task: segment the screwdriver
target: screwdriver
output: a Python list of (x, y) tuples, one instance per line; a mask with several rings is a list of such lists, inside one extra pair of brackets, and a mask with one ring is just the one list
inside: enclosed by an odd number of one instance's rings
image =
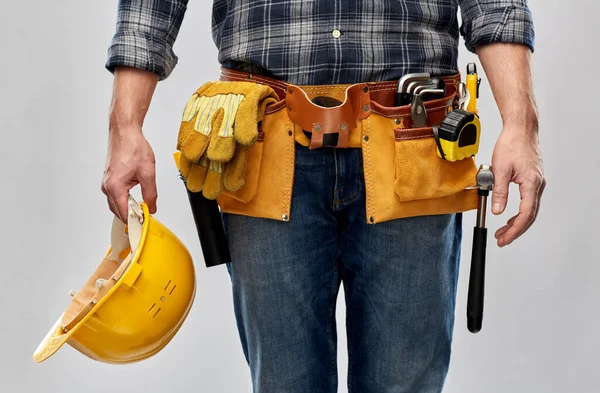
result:
[(481, 165), (476, 176), (478, 195), (477, 221), (474, 229), (472, 255), (471, 261), (467, 305), (467, 324), (468, 330), (472, 333), (478, 333), (482, 327), (484, 303), (485, 272), (486, 256), (487, 234), (486, 222), (487, 200), (489, 194), (493, 187), (494, 179), (491, 165)]
[(477, 68), (475, 63), (468, 63), (467, 68), (466, 85), (469, 92), (470, 98), (466, 111), (477, 114), (478, 113), (477, 106), (477, 100), (479, 97), (479, 89), (481, 81), (477, 74)]

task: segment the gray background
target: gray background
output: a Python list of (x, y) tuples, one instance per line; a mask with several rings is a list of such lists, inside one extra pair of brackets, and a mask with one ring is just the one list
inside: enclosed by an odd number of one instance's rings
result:
[[(103, 68), (107, 47), (114, 30), (116, 2), (51, 1), (4, 2), (0, 16), (0, 131), (1, 211), (0, 312), (0, 392), (224, 392), (249, 392), (249, 375), (240, 348), (232, 310), (229, 280), (225, 268), (204, 269), (187, 201), (172, 159), (180, 113), (191, 92), (200, 84), (219, 75), (215, 49), (210, 37), (210, 1), (192, 1), (176, 46), (181, 62), (169, 80), (160, 84), (146, 120), (145, 133), (156, 153), (159, 197), (157, 218), (172, 228), (189, 247), (196, 259), (199, 290), (194, 308), (179, 334), (163, 352), (148, 361), (128, 366), (111, 366), (93, 362), (67, 346), (41, 366), (33, 363), (31, 353), (68, 303), (67, 290), (81, 286), (106, 250), (111, 219), (100, 186), (107, 145), (107, 120), (112, 78)], [(484, 328), (477, 336), (467, 332), (464, 318), (473, 213), (467, 213), (453, 356), (445, 393), (566, 392), (598, 392), (597, 376), (600, 320), (596, 314), (600, 305), (598, 229), (598, 176), (600, 136), (598, 132), (597, 73), (599, 69), (597, 17), (600, 7), (597, 1), (534, 0), (530, 2), (537, 28), (537, 49), (534, 57), (535, 87), (541, 115), (541, 140), (548, 185), (537, 224), (524, 237), (505, 250), (490, 245)], [(488, 163), (501, 123), (484, 74), (480, 106), (484, 127), (479, 163)], [(346, 359), (343, 318), (343, 303), (340, 299), (340, 392), (345, 392)], [(490, 217), (489, 226), (494, 231), (516, 212), (519, 200), (516, 187), (512, 189), (508, 211), (502, 218)], [(461, 48), (461, 70), (476, 58)]]

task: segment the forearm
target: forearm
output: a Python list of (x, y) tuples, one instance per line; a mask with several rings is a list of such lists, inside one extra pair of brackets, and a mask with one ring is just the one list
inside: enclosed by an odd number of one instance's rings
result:
[(521, 129), (525, 132), (532, 132), (537, 133), (538, 113), (534, 97), (531, 70), (531, 50), (526, 46), (518, 44), (502, 43), (493, 43), (488, 45), (484, 45), (476, 48), (476, 52), (484, 69), (505, 126), (510, 125), (518, 127), (512, 129)]
[(114, 74), (113, 94), (110, 109), (110, 114), (109, 123), (111, 132), (118, 132), (129, 129), (141, 129), (145, 117), (151, 102), (159, 77), (155, 74), (151, 72), (125, 67), (117, 67)]

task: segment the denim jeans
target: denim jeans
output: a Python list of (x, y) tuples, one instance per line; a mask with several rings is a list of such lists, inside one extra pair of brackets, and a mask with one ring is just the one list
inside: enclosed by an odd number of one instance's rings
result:
[(232, 259), (228, 267), (232, 282), (234, 308), (243, 350), (250, 368), (254, 393), (337, 393), (337, 344), (335, 309), (340, 283), (344, 284), (348, 351), (348, 388), (350, 393), (428, 393), (441, 392), (448, 369), (451, 349), (462, 230), (462, 214), (415, 217), (374, 224), (366, 224), (364, 183), (361, 149), (309, 149), (297, 144), (291, 220), (286, 222), (228, 214), (223, 216)]

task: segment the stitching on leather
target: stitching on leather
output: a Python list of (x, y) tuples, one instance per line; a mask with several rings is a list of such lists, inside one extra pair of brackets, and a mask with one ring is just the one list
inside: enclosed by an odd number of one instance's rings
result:
[(385, 87), (380, 87), (375, 89), (371, 89), (368, 91), (373, 92), (390, 91), (396, 90), (394, 86), (383, 86)]
[(331, 89), (325, 88), (316, 89), (318, 88), (309, 89), (301, 88), (299, 89), (302, 90), (306, 92), (307, 93), (315, 94), (316, 93), (338, 93), (340, 94), (345, 93), (346, 90), (342, 89), (338, 89), (332, 88)]
[(302, 90), (327, 90), (325, 91), (334, 90), (345, 91), (348, 89), (343, 87), (337, 86), (317, 85), (313, 86), (297, 86)]
[(408, 140), (412, 140), (430, 138), (434, 136), (432, 135), (421, 135), (417, 136), (413, 136), (397, 137), (394, 139), (397, 141)]
[[(295, 162), (294, 151), (295, 138), (293, 136), (288, 139), (292, 140), (286, 144), (287, 168), (285, 188), (286, 195), (284, 201), (284, 208), (285, 212), (288, 216), (288, 220), (291, 220), (290, 207), (291, 202), (292, 192), (291, 188), (293, 187), (294, 177), (293, 175)], [(286, 123), (288, 127), (285, 128), (290, 129), (290, 123)]]
[(410, 117), (410, 114), (405, 114), (389, 115), (385, 114), (374, 109), (371, 109), (371, 113), (375, 113), (384, 117), (389, 118), (405, 118)]
[[(388, 118), (403, 118), (410, 117), (410, 114), (385, 114), (376, 110), (377, 109), (371, 109), (371, 112), (382, 116)], [(433, 112), (448, 108), (452, 106), (452, 104), (448, 104), (443, 106), (432, 108), (426, 108), (426, 112), (429, 114), (432, 114), (429, 112)]]
[(443, 109), (447, 109), (449, 107), (453, 105), (451, 104), (447, 104), (442, 106), (433, 108), (426, 108), (426, 111), (435, 111)]
[[(366, 197), (367, 211), (366, 218), (370, 222), (369, 217), (373, 208), (374, 201), (372, 200), (373, 190), (373, 185), (372, 180), (371, 169), (372, 165), (370, 157), (370, 147), (367, 142), (363, 142), (363, 150), (366, 154), (367, 162), (367, 170), (365, 174), (368, 185), (368, 189), (365, 191)], [(368, 137), (370, 130), (370, 118), (366, 118), (363, 122), (366, 122), (365, 133)]]

